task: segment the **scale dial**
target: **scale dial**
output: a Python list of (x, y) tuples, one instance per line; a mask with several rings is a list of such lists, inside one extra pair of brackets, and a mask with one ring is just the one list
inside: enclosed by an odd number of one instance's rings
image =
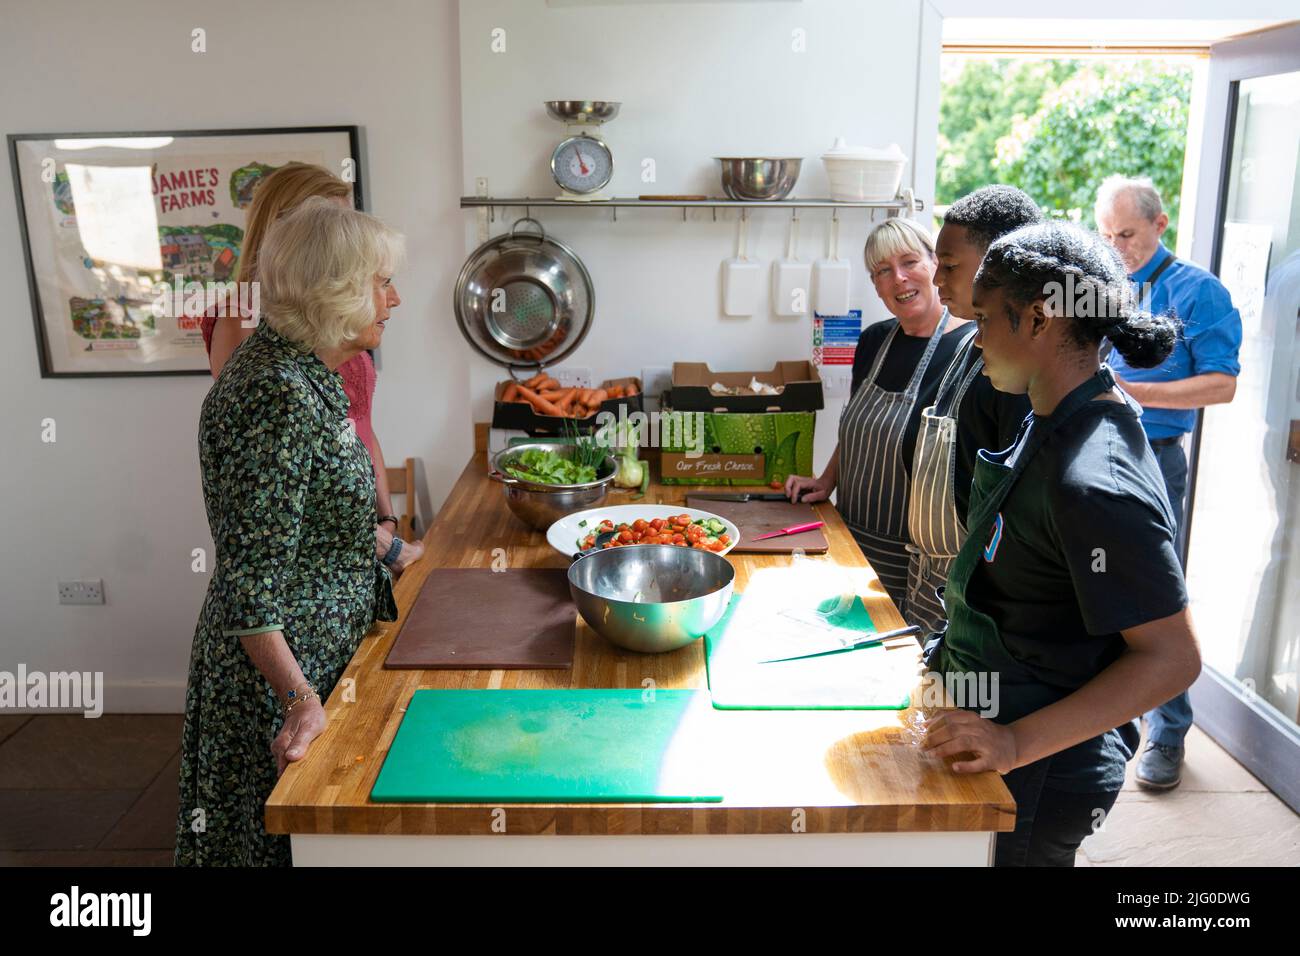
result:
[(554, 150), (551, 157), (551, 169), (555, 180), (560, 187), (569, 192), (584, 195), (599, 191), (609, 183), (612, 177), (613, 163), (612, 153), (604, 142), (590, 135), (581, 134), (564, 139)]

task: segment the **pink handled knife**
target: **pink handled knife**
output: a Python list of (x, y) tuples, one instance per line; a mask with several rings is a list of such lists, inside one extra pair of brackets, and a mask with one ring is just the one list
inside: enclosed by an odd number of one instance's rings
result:
[(825, 523), (822, 521), (808, 523), (787, 527), (771, 533), (757, 536), (751, 540), (760, 540), (780, 536), (796, 534), (817, 529), (823, 527)]

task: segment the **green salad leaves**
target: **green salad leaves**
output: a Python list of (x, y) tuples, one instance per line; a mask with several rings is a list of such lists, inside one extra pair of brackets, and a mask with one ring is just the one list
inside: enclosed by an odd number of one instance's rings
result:
[(588, 464), (580, 464), (555, 452), (532, 449), (524, 452), (504, 467), (512, 477), (539, 484), (558, 485), (584, 484), (596, 480), (596, 468)]

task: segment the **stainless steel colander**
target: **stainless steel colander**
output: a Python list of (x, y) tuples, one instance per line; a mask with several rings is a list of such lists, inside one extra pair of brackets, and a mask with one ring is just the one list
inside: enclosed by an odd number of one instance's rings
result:
[[(546, 236), (541, 224), (530, 218), (517, 220), (508, 233), (485, 242), (471, 254), (461, 270), (453, 296), (457, 323), (472, 347), (492, 361), (511, 369), (556, 364), (578, 347), (590, 327), (594, 311), (594, 292), (589, 274), (579, 258), (566, 245)], [(537, 227), (536, 231), (519, 232), (519, 227), (528, 222)]]

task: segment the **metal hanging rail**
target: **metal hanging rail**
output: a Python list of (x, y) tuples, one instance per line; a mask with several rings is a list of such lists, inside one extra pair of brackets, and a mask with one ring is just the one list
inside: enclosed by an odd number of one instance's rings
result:
[(563, 200), (552, 198), (507, 198), (464, 196), (460, 199), (460, 208), (487, 208), (491, 210), (507, 207), (523, 208), (526, 212), (533, 207), (544, 208), (562, 208), (588, 210), (610, 209), (617, 220), (616, 210), (622, 208), (681, 208), (684, 220), (688, 209), (709, 209), (713, 211), (715, 221), (718, 209), (739, 209), (770, 208), (795, 210), (804, 209), (855, 209), (883, 210), (890, 216), (924, 209), (924, 201), (907, 195), (890, 201), (838, 201), (827, 199), (756, 200), (752, 201), (711, 198), (699, 200), (689, 199), (658, 199), (618, 198), (584, 201)]

